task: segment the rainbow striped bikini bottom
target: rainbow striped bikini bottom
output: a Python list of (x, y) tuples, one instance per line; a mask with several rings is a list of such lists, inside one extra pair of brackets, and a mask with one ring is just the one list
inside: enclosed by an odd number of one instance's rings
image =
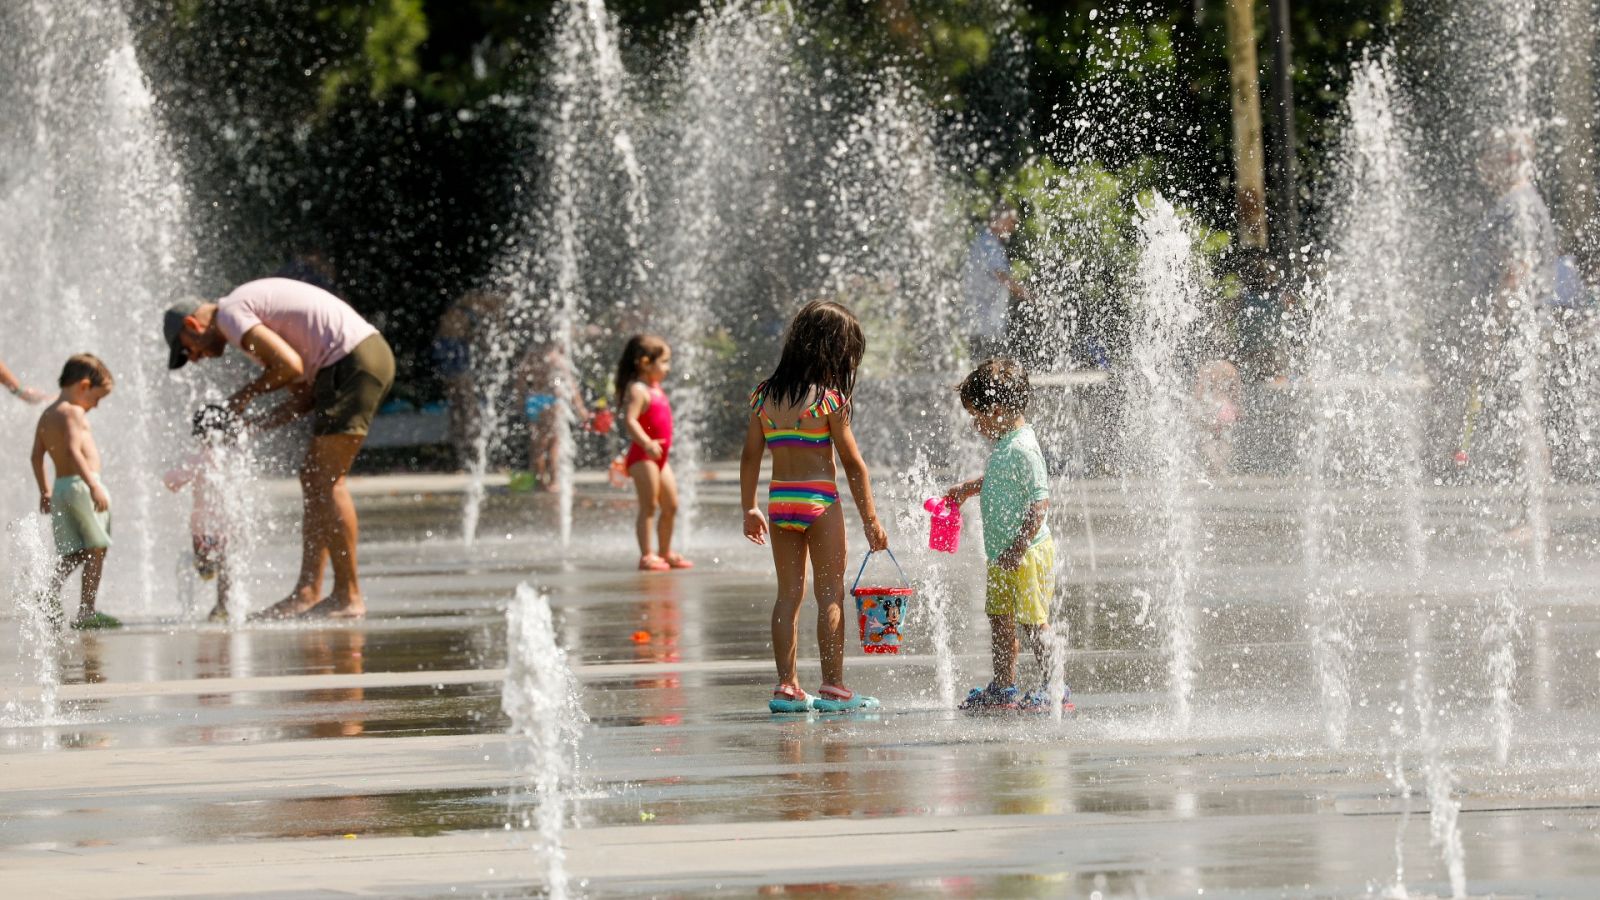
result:
[(806, 481), (788, 482), (772, 481), (769, 490), (769, 518), (773, 528), (804, 532), (840, 498), (837, 487), (833, 481)]

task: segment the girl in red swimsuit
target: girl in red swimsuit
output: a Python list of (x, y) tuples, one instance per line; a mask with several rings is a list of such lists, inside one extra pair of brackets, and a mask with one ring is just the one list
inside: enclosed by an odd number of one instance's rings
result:
[[(678, 499), (676, 480), (669, 462), (673, 422), (670, 404), (660, 385), (670, 370), (671, 349), (663, 339), (653, 335), (636, 335), (629, 339), (620, 360), (615, 381), (619, 404), (624, 411), (624, 428), (632, 441), (623, 462), (634, 483), (639, 503), (636, 530), (641, 555), (638, 568), (647, 571), (664, 571), (675, 568), (692, 568), (692, 563), (671, 549)], [(658, 552), (651, 552), (650, 540), (653, 529), (658, 537)]]

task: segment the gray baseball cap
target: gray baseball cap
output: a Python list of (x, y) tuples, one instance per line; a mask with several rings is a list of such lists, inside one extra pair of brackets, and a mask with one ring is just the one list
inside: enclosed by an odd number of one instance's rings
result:
[(173, 304), (164, 312), (163, 323), (163, 332), (170, 349), (168, 365), (170, 371), (180, 368), (188, 362), (188, 353), (180, 341), (184, 319), (198, 311), (202, 304), (198, 299), (186, 298)]

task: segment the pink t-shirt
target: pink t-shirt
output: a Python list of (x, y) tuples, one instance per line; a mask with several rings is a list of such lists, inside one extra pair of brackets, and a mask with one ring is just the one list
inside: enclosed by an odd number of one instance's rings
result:
[(216, 321), (227, 341), (238, 348), (245, 333), (257, 325), (264, 325), (279, 336), (301, 356), (304, 367), (302, 381), (311, 382), (320, 370), (341, 360), (365, 339), (379, 332), (341, 299), (313, 285), (287, 278), (265, 278), (244, 283), (218, 302)]

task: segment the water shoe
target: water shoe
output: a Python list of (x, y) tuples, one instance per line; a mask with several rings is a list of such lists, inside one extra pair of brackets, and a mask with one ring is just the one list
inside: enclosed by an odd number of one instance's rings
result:
[(646, 554), (640, 558), (638, 569), (641, 571), (668, 571), (673, 567), (664, 559), (658, 555), (654, 554)]
[(773, 713), (801, 713), (808, 712), (814, 709), (814, 698), (807, 694), (801, 689), (790, 685), (780, 684), (774, 689), (773, 696), (769, 703), (769, 711)]
[(836, 712), (859, 709), (876, 708), (881, 705), (877, 698), (861, 695), (841, 686), (823, 684), (818, 694), (813, 700), (814, 708), (822, 712)]
[(1004, 687), (991, 683), (983, 688), (974, 688), (963, 702), (958, 705), (958, 709), (967, 711), (1014, 710), (1019, 708), (1023, 695), (1015, 685)]
[(86, 613), (81, 613), (72, 620), (71, 627), (76, 630), (96, 630), (120, 628), (122, 624), (118, 619), (99, 611), (93, 611)]
[[(1017, 711), (1025, 713), (1044, 713), (1048, 715), (1051, 711), (1050, 694), (1048, 690), (1027, 691), (1017, 703)], [(1064, 714), (1071, 714), (1075, 712), (1075, 706), (1071, 701), (1071, 692), (1069, 688), (1063, 690), (1063, 695), (1061, 701), (1061, 708)]]

